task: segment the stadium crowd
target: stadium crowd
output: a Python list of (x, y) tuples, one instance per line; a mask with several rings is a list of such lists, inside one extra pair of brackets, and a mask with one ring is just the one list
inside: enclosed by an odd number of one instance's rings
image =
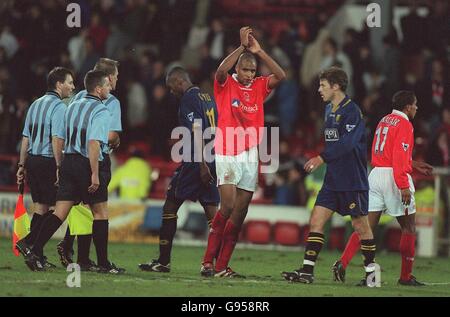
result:
[[(149, 145), (147, 157), (162, 157), (165, 161), (170, 161), (171, 131), (177, 124), (177, 102), (165, 86), (165, 73), (170, 66), (177, 63), (184, 65), (194, 76), (194, 83), (213, 94), (213, 75), (219, 63), (236, 45), (235, 35), (242, 22), (223, 9), (225, 1), (165, 0), (108, 0), (78, 1), (82, 9), (82, 28), (66, 28), (66, 0), (23, 1), (4, 0), (0, 3), (0, 154), (16, 155), (27, 108), (46, 88), (46, 73), (56, 65), (74, 69), (76, 76), (76, 90), (82, 90), (82, 79), (100, 57), (105, 56), (120, 61), (119, 74), (120, 80), (115, 95), (121, 101), (123, 130), (121, 151), (126, 152), (127, 145), (138, 141)], [(323, 144), (322, 129), (324, 108), (317, 92), (318, 85), (317, 74), (322, 70), (334, 65), (342, 67), (351, 77), (349, 95), (360, 105), (365, 116), (370, 144), (378, 121), (391, 110), (391, 98), (394, 92), (400, 89), (414, 90), (418, 97), (419, 112), (414, 122), (416, 141), (415, 160), (424, 160), (435, 166), (450, 166), (450, 113), (448, 75), (448, 27), (449, 5), (445, 0), (432, 1), (421, 1), (422, 5), (428, 5), (429, 13), (425, 16), (418, 15), (416, 6), (411, 4), (409, 14), (401, 19), (402, 41), (393, 27), (383, 40), (383, 62), (381, 66), (372, 58), (369, 29), (365, 27), (360, 31), (348, 28), (343, 39), (333, 39), (326, 27), (326, 21), (334, 12), (322, 12), (316, 15), (300, 15), (287, 21), (278, 28), (268, 27), (261, 18), (252, 25), (255, 36), (286, 71), (288, 77), (267, 100), (265, 106), (266, 126), (280, 126), (280, 168), (276, 174), (264, 176), (264, 196), (277, 204), (307, 205), (309, 193), (305, 181), (304, 162), (321, 151)], [(14, 185), (15, 165), (0, 161), (0, 185)], [(259, 73), (263, 74), (269, 70), (261, 68)]]

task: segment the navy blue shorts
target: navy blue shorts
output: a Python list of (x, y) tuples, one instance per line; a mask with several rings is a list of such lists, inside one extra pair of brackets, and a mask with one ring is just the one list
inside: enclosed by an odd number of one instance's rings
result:
[(336, 212), (343, 216), (357, 216), (368, 215), (368, 191), (334, 191), (326, 189), (322, 187), (318, 195), (316, 200), (315, 205), (324, 207)]
[(218, 205), (220, 200), (218, 189), (216, 185), (216, 178), (215, 163), (208, 164), (212, 175), (214, 178), (214, 182), (206, 186), (202, 184), (200, 176), (200, 170), (199, 163), (182, 163), (182, 165), (178, 167), (169, 185), (167, 192), (167, 199), (175, 201), (186, 201), (184, 200), (198, 201), (203, 205)]

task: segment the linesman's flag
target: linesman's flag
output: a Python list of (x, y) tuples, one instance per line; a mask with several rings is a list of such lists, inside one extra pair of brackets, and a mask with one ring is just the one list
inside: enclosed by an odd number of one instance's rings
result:
[(15, 248), (16, 242), (24, 238), (30, 231), (30, 220), (25, 208), (23, 200), (24, 184), (19, 184), (19, 194), (18, 199), (16, 205), (14, 216), (14, 221), (12, 237), (12, 243), (13, 253), (17, 256), (19, 256), (19, 251)]

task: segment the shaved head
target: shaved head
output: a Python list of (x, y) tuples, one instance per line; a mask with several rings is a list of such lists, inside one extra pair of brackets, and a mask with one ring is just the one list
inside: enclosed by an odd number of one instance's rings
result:
[(254, 63), (256, 65), (257, 62), (255, 56), (251, 53), (247, 52), (243, 52), (239, 57), (238, 61), (238, 65), (242, 65), (243, 62), (247, 62), (248, 61)]

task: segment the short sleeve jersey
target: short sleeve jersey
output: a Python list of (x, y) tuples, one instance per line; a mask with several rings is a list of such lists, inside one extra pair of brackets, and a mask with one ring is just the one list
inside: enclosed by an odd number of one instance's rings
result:
[(393, 112), (381, 119), (377, 127), (372, 146), (372, 165), (375, 167), (392, 167), (394, 176), (395, 183), (399, 189), (409, 188), (409, 183), (407, 174), (412, 172), (412, 155), (414, 144), (414, 136), (413, 127), (406, 114), (397, 110), (393, 110)]
[(264, 125), (264, 113), (263, 104), (265, 99), (271, 91), (268, 85), (270, 77), (257, 77), (247, 86), (240, 84), (237, 79), (237, 75), (233, 74), (232, 76), (228, 75), (226, 81), (221, 85), (216, 79), (214, 82), (214, 94), (218, 109), (218, 130), (216, 131), (215, 146), (215, 150), (216, 154), (227, 155), (237, 155), (247, 150), (256, 146), (261, 142), (263, 134), (261, 131)]

